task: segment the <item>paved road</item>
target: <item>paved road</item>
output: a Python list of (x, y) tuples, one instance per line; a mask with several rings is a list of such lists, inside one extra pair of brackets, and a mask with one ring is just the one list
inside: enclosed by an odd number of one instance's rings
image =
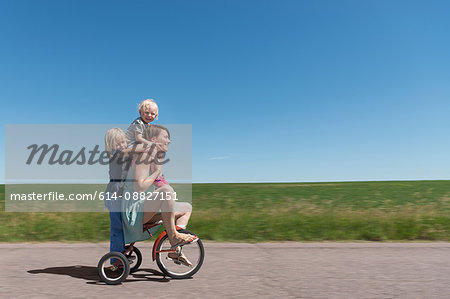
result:
[(144, 259), (142, 270), (130, 275), (128, 280), (118, 286), (109, 286), (99, 282), (96, 272), (96, 264), (108, 247), (107, 243), (91, 244), (0, 244), (0, 298), (15, 298), (106, 297), (130, 296), (132, 298), (176, 297), (180, 298), (239, 297), (270, 297), (325, 298), (450, 298), (450, 243), (276, 243), (254, 244), (224, 243), (205, 243), (206, 259), (203, 267), (191, 280), (169, 280), (161, 276), (156, 265), (150, 258), (151, 243), (139, 243), (139, 248), (143, 251)]

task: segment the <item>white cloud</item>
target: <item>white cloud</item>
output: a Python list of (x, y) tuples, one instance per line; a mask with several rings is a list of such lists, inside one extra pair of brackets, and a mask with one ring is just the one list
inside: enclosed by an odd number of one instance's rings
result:
[(228, 159), (231, 157), (229, 156), (221, 156), (217, 157), (213, 157), (207, 158), (210, 160), (221, 160)]

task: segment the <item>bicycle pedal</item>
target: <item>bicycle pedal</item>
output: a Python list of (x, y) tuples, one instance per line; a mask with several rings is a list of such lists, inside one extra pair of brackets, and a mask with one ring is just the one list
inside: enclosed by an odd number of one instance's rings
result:
[(167, 260), (170, 260), (174, 262), (175, 264), (180, 265), (181, 265), (181, 262), (176, 259), (170, 258), (171, 257), (166, 257)]
[(127, 258), (130, 264), (133, 264), (136, 259), (136, 257), (134, 256), (127, 256)]

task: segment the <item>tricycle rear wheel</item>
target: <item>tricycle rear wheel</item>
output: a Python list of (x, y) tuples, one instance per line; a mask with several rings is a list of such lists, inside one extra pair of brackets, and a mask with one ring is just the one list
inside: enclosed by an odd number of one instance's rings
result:
[[(100, 260), (97, 268), (100, 279), (104, 282), (110, 285), (114, 285), (119, 284), (125, 280), (128, 276), (130, 272), (130, 265), (128, 260), (126, 256), (119, 252), (111, 252), (104, 255)], [(111, 259), (115, 260), (112, 266), (110, 261)]]

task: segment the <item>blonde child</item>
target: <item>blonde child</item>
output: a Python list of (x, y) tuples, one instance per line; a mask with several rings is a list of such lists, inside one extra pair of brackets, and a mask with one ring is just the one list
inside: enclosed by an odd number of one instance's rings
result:
[[(149, 127), (151, 122), (158, 118), (159, 109), (157, 103), (152, 99), (146, 99), (141, 102), (138, 107), (138, 111), (141, 116), (134, 120), (127, 130), (127, 141), (128, 147), (132, 147), (138, 144), (142, 144), (146, 145), (150, 148), (156, 144), (143, 137), (144, 130)], [(165, 175), (160, 175), (154, 182), (154, 186), (158, 188), (169, 183), (165, 179)], [(151, 169), (153, 173), (155, 166), (154, 162)]]
[(142, 134), (149, 124), (155, 120), (158, 116), (158, 107), (156, 103), (153, 99), (146, 99), (139, 104), (138, 109), (140, 116), (134, 120), (127, 130), (127, 134), (126, 135), (127, 139), (128, 147), (132, 147), (136, 144), (146, 144), (150, 146), (153, 144), (145, 139)]
[(145, 152), (149, 148), (145, 148), (142, 144), (131, 148), (127, 148), (127, 141), (125, 133), (119, 128), (113, 128), (108, 130), (105, 136), (105, 147), (109, 157), (109, 174), (110, 180), (106, 189), (105, 194), (104, 202), (110, 213), (110, 251), (124, 252), (124, 240), (121, 213), (121, 200), (123, 193), (124, 183), (126, 179), (128, 170), (127, 161), (133, 153)]

